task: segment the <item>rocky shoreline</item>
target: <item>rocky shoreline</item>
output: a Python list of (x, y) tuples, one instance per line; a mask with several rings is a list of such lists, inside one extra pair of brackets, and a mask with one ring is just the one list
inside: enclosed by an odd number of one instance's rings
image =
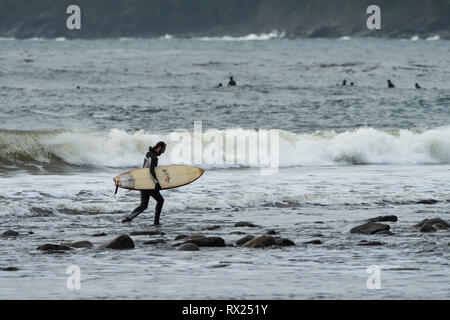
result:
[[(215, 225), (201, 228), (201, 231), (210, 231), (221, 230), (227, 232), (231, 236), (241, 235), (238, 240), (230, 241), (227, 237), (201, 234), (171, 234), (158, 230), (137, 230), (124, 234), (117, 235), (102, 233), (92, 234), (91, 238), (98, 238), (109, 237), (108, 241), (93, 241), (89, 240), (73, 241), (63, 241), (59, 243), (46, 243), (34, 248), (44, 254), (62, 254), (83, 252), (83, 250), (129, 250), (152, 246), (164, 246), (167, 250), (186, 251), (198, 251), (207, 248), (222, 248), (263, 249), (282, 249), (286, 247), (305, 247), (311, 245), (323, 245), (325, 235), (316, 233), (310, 236), (315, 239), (298, 244), (291, 240), (280, 235), (279, 231), (271, 229), (266, 230), (262, 227), (247, 221), (242, 221), (234, 224), (228, 231), (226, 226)], [(356, 235), (373, 237), (373, 239), (364, 238), (355, 243), (356, 246), (381, 246), (386, 245), (377, 238), (394, 235), (388, 222), (398, 223), (398, 218), (394, 216), (381, 216), (369, 219), (363, 224), (343, 232)], [(424, 219), (424, 220), (407, 228), (418, 233), (441, 233), (450, 230), (450, 223), (440, 218)], [(1, 238), (11, 240), (29, 237), (35, 233), (29, 231), (6, 230), (2, 233)], [(16, 271), (21, 270), (16, 266), (0, 266), (0, 271)], [(152, 237), (151, 239), (141, 240), (142, 237)]]

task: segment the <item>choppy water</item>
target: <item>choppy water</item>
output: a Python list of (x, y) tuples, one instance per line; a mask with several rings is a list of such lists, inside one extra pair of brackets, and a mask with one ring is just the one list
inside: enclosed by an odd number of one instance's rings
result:
[[(0, 298), (223, 299), (449, 299), (449, 231), (423, 234), (409, 227), (426, 218), (440, 217), (449, 221), (450, 125), (450, 42), (365, 39), (335, 40), (283, 40), (253, 41), (255, 37), (184, 40), (168, 38), (156, 40), (132, 39), (84, 41), (24, 40), (0, 41), (0, 233), (12, 228), (22, 234), (15, 238), (0, 238), (1, 267), (18, 267), (19, 271), (0, 271)], [(279, 172), (262, 176), (257, 164), (239, 158), (236, 163), (186, 161), (207, 169), (202, 178), (189, 186), (163, 192), (162, 236), (133, 236), (137, 249), (122, 252), (77, 249), (65, 254), (43, 254), (35, 248), (41, 244), (88, 240), (98, 245), (120, 234), (154, 229), (152, 206), (129, 226), (119, 221), (139, 204), (139, 193), (121, 190), (114, 198), (112, 176), (140, 166), (148, 145), (164, 139), (169, 149), (160, 159), (160, 165), (177, 162), (176, 150), (185, 138), (196, 140), (193, 121), (202, 121), (204, 157), (213, 149), (228, 154), (222, 143), (229, 135), (239, 137), (279, 130)], [(200, 234), (223, 237), (229, 245), (243, 236), (229, 233), (237, 230), (259, 236), (271, 228), (293, 241), (298, 245), (281, 249), (203, 248), (196, 252), (179, 252), (172, 246), (179, 234)], [(348, 231), (371, 217), (396, 214), (400, 221), (390, 224), (393, 236), (354, 236)], [(81, 291), (67, 290), (67, 266), (78, 265), (81, 269)], [(367, 290), (368, 266), (381, 267), (381, 290)], [(226, 83), (231, 74), (239, 84), (233, 88), (216, 88), (219, 82)], [(238, 221), (249, 221), (262, 227), (254, 229), (233, 227)], [(382, 241), (384, 246), (366, 247), (357, 245), (362, 240)], [(156, 245), (142, 244), (151, 239), (163, 239), (168, 242)], [(386, 89), (387, 78), (398, 86), (394, 91)], [(323, 245), (304, 245), (313, 239), (322, 239)], [(354, 87), (336, 86), (344, 80), (355, 83)], [(249, 144), (247, 152), (256, 152), (260, 145)], [(207, 231), (201, 229), (218, 224), (220, 229)], [(414, 82), (419, 82), (424, 90), (414, 90)], [(105, 231), (106, 237), (91, 236)]]

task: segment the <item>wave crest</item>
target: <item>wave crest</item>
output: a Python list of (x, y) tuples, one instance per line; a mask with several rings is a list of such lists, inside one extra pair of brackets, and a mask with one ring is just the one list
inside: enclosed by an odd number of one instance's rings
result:
[[(422, 131), (401, 129), (397, 130), (384, 131), (372, 128), (361, 128), (343, 132), (327, 131), (319, 131), (312, 133), (297, 133), (279, 130), (279, 163), (280, 167), (304, 166), (354, 165), (375, 164), (439, 164), (450, 163), (450, 126)], [(69, 165), (106, 167), (139, 167), (142, 163), (143, 156), (147, 151), (149, 146), (161, 140), (168, 142), (168, 148), (165, 156), (161, 157), (161, 164), (173, 163), (175, 149), (181, 145), (184, 137), (188, 137), (193, 141), (198, 138), (193, 132), (151, 133), (140, 131), (132, 133), (117, 129), (113, 129), (107, 132), (37, 131), (12, 131), (0, 130), (0, 165), (12, 165), (17, 166), (33, 164), (51, 164), (59, 160)], [(238, 129), (217, 130), (213, 129), (202, 133), (201, 145), (204, 153), (222, 148), (224, 158), (227, 152), (225, 140), (230, 137), (240, 137), (258, 133), (254, 130)], [(202, 166), (207, 168), (248, 167), (246, 160), (238, 157), (234, 164), (211, 164)], [(252, 152), (258, 145), (246, 144), (247, 152)]]

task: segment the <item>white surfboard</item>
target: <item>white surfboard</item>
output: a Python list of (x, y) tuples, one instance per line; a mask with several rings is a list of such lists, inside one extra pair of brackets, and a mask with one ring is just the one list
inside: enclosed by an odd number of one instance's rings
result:
[[(155, 173), (162, 189), (169, 189), (183, 186), (193, 182), (203, 175), (204, 170), (193, 166), (173, 165), (168, 166), (159, 166), (155, 167)], [(132, 190), (151, 190), (155, 189), (155, 183), (151, 177), (149, 168), (142, 168), (123, 173), (117, 176), (113, 179), (117, 188), (122, 188)]]

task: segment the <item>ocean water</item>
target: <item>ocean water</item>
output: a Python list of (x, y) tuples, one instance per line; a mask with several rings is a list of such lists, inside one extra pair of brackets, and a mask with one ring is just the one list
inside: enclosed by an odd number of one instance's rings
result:
[[(341, 38), (343, 39), (287, 40), (277, 33), (241, 37), (177, 39), (167, 35), (160, 39), (75, 40), (34, 39), (20, 40), (0, 38), (0, 234), (11, 229), (21, 233), (16, 237), (0, 237), (1, 268), (16, 267), (18, 271), (0, 271), (0, 299), (446, 299), (450, 298), (449, 232), (421, 233), (411, 227), (426, 218), (450, 219), (450, 42), (444, 41)], [(120, 189), (115, 197), (113, 176), (141, 166), (148, 147), (161, 140), (168, 142), (167, 152), (160, 157), (160, 165), (187, 163), (207, 170), (194, 184), (162, 192), (165, 200), (160, 227), (153, 227), (153, 204), (129, 225), (120, 221), (139, 204), (139, 192)], [(271, 230), (295, 242), (296, 246), (271, 249), (252, 249), (230, 246), (245, 234), (229, 234), (236, 231), (257, 236)], [(190, 252), (175, 251), (175, 237), (182, 234), (222, 237), (229, 246)], [(350, 235), (349, 230), (375, 216), (396, 215), (399, 222), (388, 222), (394, 235)], [(165, 234), (153, 236), (132, 236), (137, 248), (128, 251), (96, 250), (99, 245), (121, 234), (154, 229)], [(44, 254), (35, 248), (46, 243), (60, 243), (89, 239), (95, 246), (91, 249), (76, 249), (63, 254)], [(68, 289), (68, 266), (80, 267), (81, 289)], [(380, 290), (367, 288), (371, 265), (380, 268)], [(230, 75), (235, 77), (238, 87), (216, 87), (219, 82), (226, 84)], [(240, 221), (252, 222), (260, 228), (234, 227)], [(362, 240), (383, 242), (381, 246), (359, 246)], [(161, 238), (167, 242), (148, 246), (144, 242)], [(236, 139), (237, 150), (226, 148), (229, 139)], [(386, 79), (391, 79), (397, 88), (387, 90)], [(321, 245), (304, 244), (320, 238)], [(339, 86), (344, 79), (355, 86)], [(416, 82), (423, 86), (421, 90), (413, 89)], [(215, 230), (203, 230), (212, 226), (221, 226)], [(107, 233), (102, 237), (92, 237), (97, 233)]]

